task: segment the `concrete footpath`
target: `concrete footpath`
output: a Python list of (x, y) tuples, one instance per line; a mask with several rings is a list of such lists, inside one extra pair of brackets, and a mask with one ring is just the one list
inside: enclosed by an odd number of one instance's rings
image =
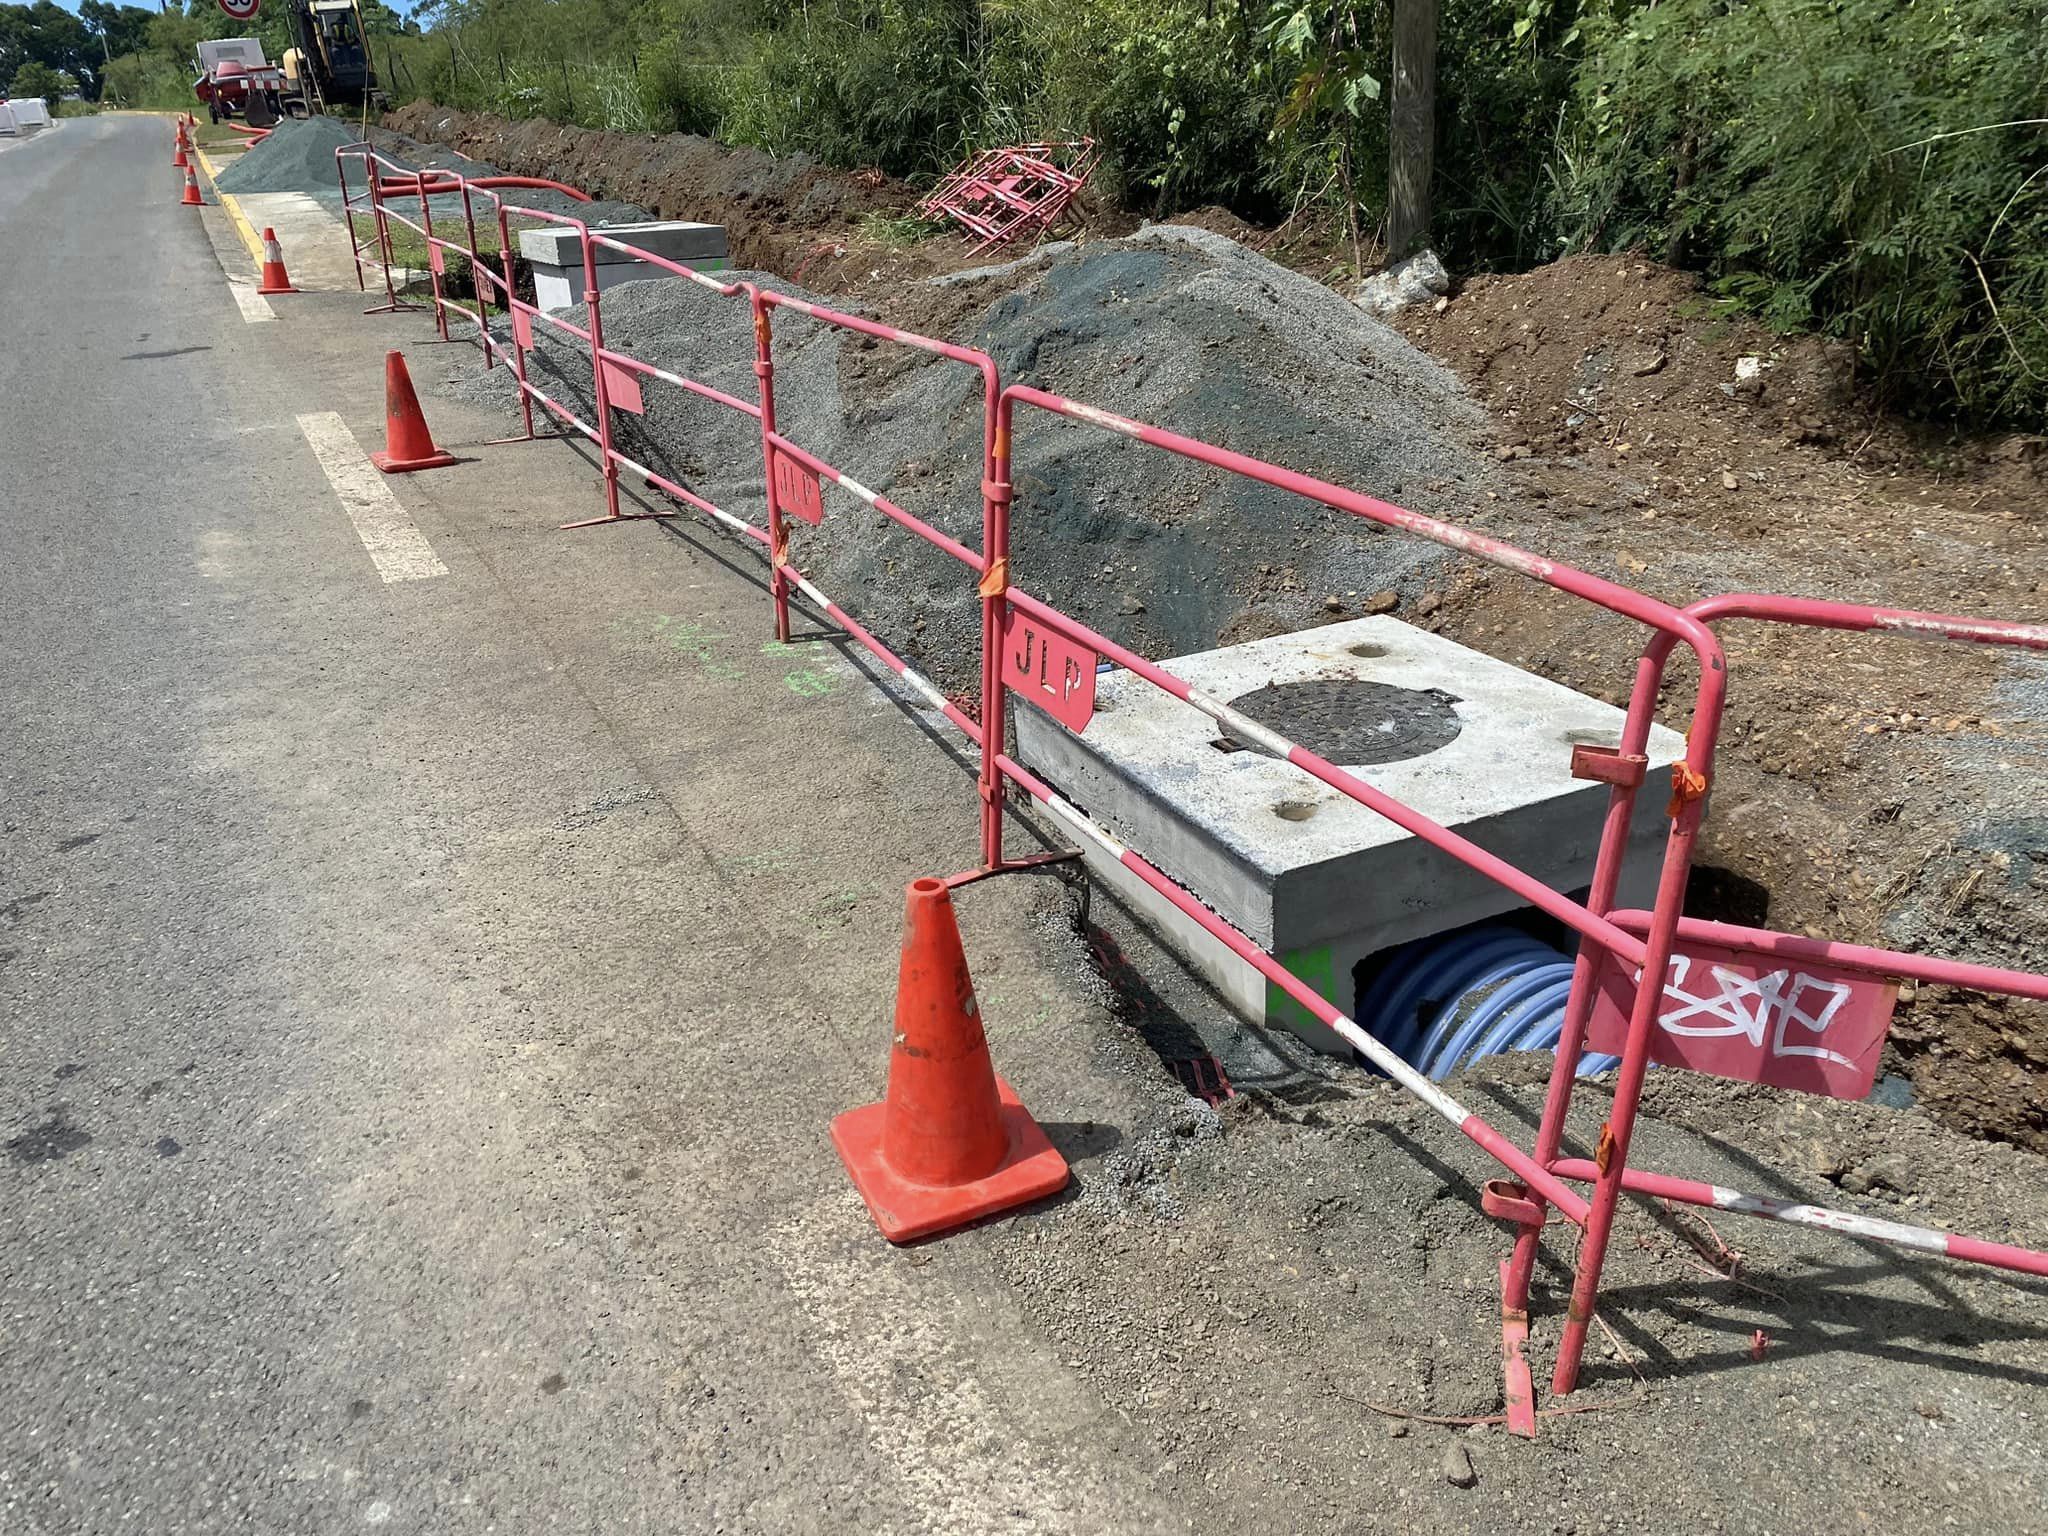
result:
[[(1631, 1246), (1609, 1312), (1628, 1349), (1603, 1358), (1592, 1390), (1633, 1395), (1638, 1359), (1658, 1378), (1627, 1410), (1549, 1421), (1536, 1447), (1375, 1415), (1365, 1399), (1483, 1414), (1497, 1405), (1497, 1231), (1475, 1208), (1486, 1159), (1364, 1078), (1275, 1056), (1261, 1092), (1220, 1118), (1178, 1092), (1154, 1048), (1225, 1017), (1118, 920), (1080, 935), (1058, 882), (1026, 876), (971, 887), (959, 903), (997, 1062), (1075, 1164), (1077, 1187), (1047, 1207), (941, 1242), (895, 1251), (877, 1239), (825, 1136), (830, 1115), (880, 1090), (905, 882), (975, 862), (972, 775), (823, 631), (776, 646), (756, 565), (692, 526), (557, 530), (602, 509), (595, 469), (566, 443), (486, 446), (507, 424), (434, 395), (441, 371), (481, 365), (416, 316), (363, 318), (355, 294), (285, 296), (257, 314), (222, 276), (244, 258), (223, 215), (177, 207), (167, 123), (107, 117), (11, 155), (0, 179), (0, 298), (34, 379), (0, 443), (0, 738), (0, 1365), (0, 1530), (22, 1533), (292, 1531), (1146, 1532), (1227, 1526), (1248, 1531), (1921, 1528), (1965, 1503), (1972, 1523), (2040, 1530), (2047, 1351), (2035, 1294), (1801, 1232), (1742, 1233), (1772, 1303)], [(385, 481), (359, 461), (382, 441), (382, 351), (403, 345), (452, 468)], [(1651, 1125), (1644, 1141), (1678, 1171), (1756, 1184), (1754, 1162), (1692, 1128)], [(1533, 1090), (1510, 1082), (1480, 1099), (1508, 1127), (1525, 1126)], [(1771, 1375), (1746, 1369), (1748, 1331), (1780, 1340)], [(1974, 1175), (1990, 1201), (2024, 1177)]]
[[(441, 437), (476, 462), (392, 485), (445, 574), (384, 581), (299, 424), (335, 412), (365, 448), (381, 445), (381, 347), (397, 333), (313, 295), (282, 324), (246, 324), (193, 210), (177, 208), (162, 123), (82, 122), (63, 174), (0, 188), (15, 251), (0, 282), (45, 386), (35, 409), (12, 414), (0, 498), (8, 508), (4, 893), (6, 1315), (14, 1390), (0, 1411), (6, 1526), (46, 1533), (125, 1529), (943, 1529), (1158, 1528), (1165, 1519), (1101, 1402), (1069, 1378), (962, 1250), (895, 1254), (874, 1239), (824, 1136), (825, 1117), (879, 1087), (903, 881), (972, 862), (973, 794), (957, 774), (912, 770), (924, 738), (821, 645), (773, 648), (762, 598), (706, 551), (642, 526), (562, 535), (552, 524), (588, 507), (589, 473), (556, 448), (464, 450), (495, 425), (434, 411)], [(1027, 893), (992, 887), (963, 903), (983, 931), (1013, 923)], [(1075, 1102), (1054, 1072), (1005, 1061), (1053, 1120)], [(988, 1007), (1035, 983), (989, 976)]]

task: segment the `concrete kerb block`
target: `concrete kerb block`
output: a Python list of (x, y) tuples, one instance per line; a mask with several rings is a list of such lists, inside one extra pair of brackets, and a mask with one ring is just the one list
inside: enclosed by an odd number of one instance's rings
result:
[[(1288, 763), (1225, 738), (1214, 720), (1125, 671), (1099, 678), (1096, 716), (1079, 736), (1031, 707), (1016, 711), (1020, 758), (1048, 782), (1347, 1013), (1356, 1013), (1355, 970), (1381, 950), (1516, 909), (1521, 903), (1502, 887)], [(1166, 661), (1169, 670), (1563, 892), (1589, 886), (1608, 795), (1608, 786), (1570, 776), (1572, 746), (1617, 742), (1624, 715), (1611, 706), (1390, 617), (1350, 621)], [(1339, 1049), (1333, 1036), (1258, 972), (1122, 867), (1090, 850), (1091, 869), (1249, 1019), (1286, 1025), (1323, 1049)], [(1648, 903), (1665, 836), (1663, 777), (1685, 749), (1677, 732), (1654, 729), (1621, 894), (1627, 904)]]
[[(573, 229), (552, 225), (520, 231), (519, 250), (533, 272), (537, 307), (551, 313), (583, 303), (584, 279), (579, 237)], [(676, 221), (654, 221), (641, 223), (594, 227), (593, 232), (640, 248), (656, 256), (706, 272), (722, 271), (731, 265), (725, 228), (721, 225)], [(599, 293), (626, 282), (674, 278), (674, 274), (609, 247), (596, 246), (593, 253)]]

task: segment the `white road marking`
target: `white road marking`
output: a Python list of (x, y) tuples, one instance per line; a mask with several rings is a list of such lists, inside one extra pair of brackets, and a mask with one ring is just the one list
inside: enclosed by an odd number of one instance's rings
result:
[(254, 279), (229, 275), (227, 281), (235, 301), (245, 321), (251, 323), (275, 321), (276, 315), (266, 299), (257, 293)]
[(921, 1289), (944, 1290), (936, 1276), (921, 1287), (899, 1255), (885, 1249), (851, 1190), (817, 1203), (808, 1213), (767, 1232), (765, 1245), (806, 1312), (806, 1342), (838, 1379), (844, 1396), (862, 1417), (874, 1448), (897, 1469), (903, 1498), (921, 1528), (933, 1532), (1017, 1533), (1098, 1532), (1117, 1528), (1118, 1500), (1086, 1467), (1048, 1468), (1042, 1447), (1034, 1447), (998, 1388), (985, 1387), (941, 1306)]
[(405, 509), (390, 492), (380, 472), (370, 464), (340, 415), (330, 412), (299, 414), (297, 422), (383, 580), (388, 583), (444, 576), (449, 573)]

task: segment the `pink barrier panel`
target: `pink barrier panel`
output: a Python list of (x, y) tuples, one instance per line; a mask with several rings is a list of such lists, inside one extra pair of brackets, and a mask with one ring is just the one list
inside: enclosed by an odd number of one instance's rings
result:
[[(1899, 978), (2048, 1000), (2048, 977), (1689, 919), (1680, 910), (1710, 780), (1728, 677), (1714, 623), (1744, 619), (2048, 650), (2048, 628), (1756, 594), (1714, 598), (1682, 610), (1572, 567), (1316, 478), (1027, 386), (1003, 387), (989, 356), (746, 283), (727, 283), (614, 239), (574, 218), (506, 203), (496, 189), (457, 177), (430, 184), (362, 145), (336, 152), (353, 242), (356, 212), (368, 210), (374, 247), (384, 264), (388, 310), (403, 307), (390, 276), (390, 224), (418, 230), (429, 249), (433, 312), (444, 340), (449, 309), (474, 321), (488, 367), (502, 346), (489, 332), (487, 289), (510, 321), (525, 437), (533, 440), (533, 400), (597, 446), (607, 495), (605, 515), (568, 527), (678, 514), (620, 510), (620, 468), (767, 548), (777, 638), (789, 639), (789, 592), (804, 595), (980, 748), (981, 866), (951, 884), (1076, 856), (1004, 857), (1005, 786), (1014, 785), (1082, 841), (1130, 871), (1494, 1158), (1514, 1177), (1489, 1183), (1481, 1206), (1519, 1229), (1511, 1258), (1503, 1264), (1503, 1351), (1511, 1429), (1534, 1434), (1533, 1388), (1524, 1353), (1529, 1282), (1549, 1209), (1584, 1229), (1551, 1387), (1562, 1395), (1575, 1386), (1619, 1197), (1626, 1190), (1832, 1230), (2027, 1273), (2048, 1273), (2048, 1254), (1669, 1178), (1627, 1166), (1645, 1072), (1654, 1059), (1811, 1091), (1846, 1093), (1868, 1084)], [(1010, 541), (1012, 427), (1020, 404), (1269, 486), (1496, 565), (1638, 622), (1648, 630), (1618, 748), (1577, 748), (1572, 773), (1611, 787), (1588, 898), (1578, 902), (1012, 584)], [(1533, 1151), (1526, 1152), (1371, 1036), (1136, 851), (1125, 846), (1006, 753), (1011, 690), (1077, 733), (1089, 724), (1099, 661), (1110, 660), (1480, 873), (1581, 936), (1565, 1024)], [(856, 480), (777, 428), (773, 316), (779, 310), (976, 369), (983, 386), (982, 537), (978, 551)], [(788, 517), (815, 526), (829, 516), (823, 485), (842, 489), (966, 568), (982, 606), (979, 710), (971, 715), (816, 587), (790, 558)], [(758, 400), (749, 402), (606, 346), (594, 260), (595, 248), (612, 248), (751, 307)], [(767, 525), (752, 524), (619, 452), (611, 435), (611, 411), (641, 409), (647, 379), (683, 390), (758, 421)], [(1672, 769), (1667, 843), (1651, 911), (1615, 911), (1614, 899), (1664, 666), (1681, 643), (1699, 660), (1685, 758)], [(520, 298), (509, 247), (512, 217), (576, 229), (584, 261), (586, 328)], [(1589, 1038), (1621, 1057), (1611, 1107), (1591, 1161), (1560, 1156), (1576, 1063)], [(589, 356), (596, 421), (588, 423), (532, 383), (525, 370), (537, 323), (582, 343)], [(435, 234), (426, 200), (428, 190), (462, 194), (467, 247)], [(474, 312), (444, 297), (442, 251), (468, 256), (478, 298)], [(472, 197), (490, 198), (501, 241), (496, 270), (477, 251)], [(418, 224), (384, 200), (400, 189), (420, 202)], [(352, 194), (345, 162), (364, 161), (367, 191)], [(1590, 1180), (1590, 1199), (1569, 1187)]]

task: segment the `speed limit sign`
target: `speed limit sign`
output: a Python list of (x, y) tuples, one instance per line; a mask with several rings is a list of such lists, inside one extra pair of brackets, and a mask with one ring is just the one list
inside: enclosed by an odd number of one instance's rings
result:
[(238, 21), (247, 21), (253, 18), (258, 10), (259, 0), (218, 0), (220, 8), (230, 17)]

